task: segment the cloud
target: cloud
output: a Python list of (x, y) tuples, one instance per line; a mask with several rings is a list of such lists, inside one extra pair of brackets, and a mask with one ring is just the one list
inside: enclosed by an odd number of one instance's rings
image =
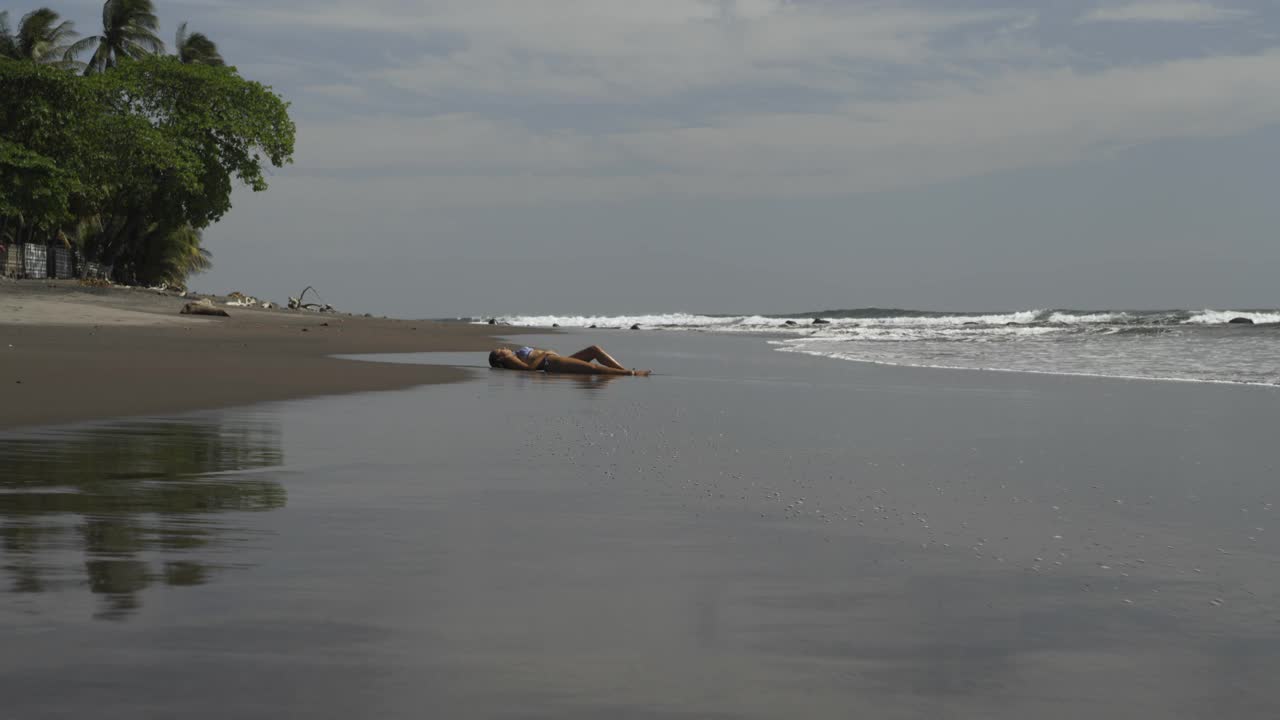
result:
[[(613, 12), (599, 3), (594, 13), (552, 13), (562, 22), (530, 25), (520, 19), (497, 22), (486, 15), (460, 13), (436, 26), (466, 38), (465, 44), (446, 51), (423, 55), (379, 75), (397, 89), (432, 96), (451, 94), (554, 97), (561, 100), (639, 102), (665, 96), (736, 87), (782, 87), (839, 93), (860, 82), (864, 73), (884, 65), (913, 65), (956, 60), (955, 55), (942, 53), (937, 44), (949, 33), (1006, 23), (1025, 22), (1028, 13), (931, 10), (888, 5), (787, 3), (759, 0), (754, 3), (716, 4), (692, 0), (681, 3), (622, 3), (629, 12)], [(580, 8), (580, 3), (557, 3)]]
[(671, 124), (587, 131), (562, 128), (535, 130), (515, 120), (454, 113), (428, 117), (368, 116), (303, 127), (299, 154), (303, 171), (331, 177), (380, 173), (415, 177), (428, 202), (487, 203), (499, 198), (538, 202), (639, 193), (762, 195), (838, 194), (905, 187), (1022, 167), (1070, 162), (1128, 145), (1162, 139), (1225, 136), (1280, 123), (1280, 51), (1261, 54), (1184, 60), (1086, 73), (1064, 68), (1014, 70), (979, 81), (932, 85), (929, 92), (902, 99), (850, 100), (824, 112), (733, 112), (696, 125)]
[(1191, 0), (1146, 0), (1122, 4), (1099, 7), (1087, 13), (1080, 18), (1080, 22), (1157, 22), (1180, 23), (1207, 23), (1237, 20), (1249, 15), (1247, 11), (1225, 8), (1213, 4)]
[[(433, 0), (374, 0), (360, 5), (317, 0), (302, 14), (242, 3), (249, 25), (309, 28), (316, 48), (330, 47), (324, 32), (342, 33), (354, 46), (377, 48), (345, 66), (337, 53), (290, 59), (294, 90), (312, 114), (299, 116), (298, 166), (287, 172), (293, 182), (378, 189), (378, 195), (421, 205), (475, 207), (586, 202), (653, 194), (756, 196), (834, 195), (915, 186), (1011, 169), (1076, 162), (1122, 147), (1156, 140), (1224, 136), (1280, 123), (1280, 54), (1253, 47), (1215, 56), (1162, 47), (1144, 61), (1141, 48), (1124, 47), (1122, 64), (1093, 49), (1078, 56), (1069, 45), (1075, 15), (1058, 16), (1059, 28), (1046, 27), (1041, 11), (936, 2), (845, 2), (838, 0)], [(1088, 20), (1220, 21), (1240, 14), (1205, 3), (1169, 0), (1112, 5), (1089, 12)]]
[(388, 83), (394, 90), (432, 98), (456, 95), (571, 100), (645, 101), (675, 93), (739, 86), (838, 89), (870, 67), (954, 62), (962, 48), (944, 48), (951, 38), (1011, 26), (1025, 28), (1037, 16), (1034, 11), (1001, 9), (952, 9), (891, 2), (877, 3), (777, 0), (549, 0), (534, 3), (518, 0), (404, 2), (400, 0), (377, 0), (361, 4), (317, 2), (300, 15), (278, 8), (246, 7), (238, 13), (254, 24), (306, 26), (320, 32), (371, 33), (388, 47), (386, 64), (366, 70), (366, 81)]

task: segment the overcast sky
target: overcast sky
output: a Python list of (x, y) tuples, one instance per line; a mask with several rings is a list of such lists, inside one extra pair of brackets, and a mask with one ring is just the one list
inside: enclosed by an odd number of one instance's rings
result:
[[(239, 193), (232, 214), (206, 234), (216, 268), (192, 284), (205, 291), (241, 291), (281, 299), (310, 283), (340, 309), (418, 316), (567, 313), (787, 312), (877, 305), (937, 309), (1280, 306), (1280, 5), (1271, 0), (917, 0), (913, 2), (827, 0), (156, 0), (167, 40), (182, 19), (211, 36), (245, 76), (271, 85), (291, 102), (299, 133), (295, 165), (276, 173), (266, 194)], [(87, 34), (101, 14), (98, 0), (50, 1)]]

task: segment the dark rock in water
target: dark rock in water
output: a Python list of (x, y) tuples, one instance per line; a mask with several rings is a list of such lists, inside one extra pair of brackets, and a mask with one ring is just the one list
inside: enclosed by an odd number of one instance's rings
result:
[(812, 323), (814, 325), (825, 325), (830, 324), (830, 321), (820, 318), (815, 318)]
[(980, 323), (973, 321), (968, 321), (963, 323), (964, 326), (976, 326), (980, 324)]
[(1010, 321), (1012, 322), (1008, 322), (1004, 325), (1009, 326), (1022, 326), (1022, 323), (1014, 322)]
[(597, 328), (597, 324), (593, 324), (589, 326), (589, 329), (595, 329)]
[(552, 327), (555, 328), (557, 328), (561, 326), (557, 323), (553, 323)]
[(1254, 320), (1249, 318), (1241, 317), (1236, 317), (1229, 320), (1228, 324), (1245, 325), (1251, 325), (1255, 324)]
[(498, 321), (494, 318), (492, 318), (488, 320), (488, 324), (492, 325), (496, 325)]
[(795, 326), (797, 325), (796, 321), (792, 320), (788, 320), (784, 322), (786, 326)]
[(636, 323), (638, 324), (634, 324), (629, 328), (632, 330), (640, 330), (641, 328), (640, 324)]

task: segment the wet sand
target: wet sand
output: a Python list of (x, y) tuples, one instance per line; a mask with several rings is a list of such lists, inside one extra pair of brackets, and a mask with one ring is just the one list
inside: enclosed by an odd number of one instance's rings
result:
[(488, 328), (459, 324), (227, 307), (230, 318), (208, 318), (178, 314), (188, 299), (141, 290), (83, 288), (77, 284), (3, 281), (0, 290), (0, 429), (126, 416), (170, 413), (328, 394), (399, 389), (416, 385), (460, 380), (462, 374), (451, 368), (377, 365), (330, 358), (334, 354), (464, 350), (481, 352), (495, 345)]
[(1004, 720), (1275, 718), (1280, 707), (1280, 540), (1271, 434), (1280, 422), (1280, 393), (1268, 389), (877, 367), (774, 352), (754, 338), (600, 332), (527, 339), (561, 348), (599, 342), (624, 361), (656, 368), (654, 378), (566, 378), (488, 370), (470, 353), (432, 359), (472, 365), (473, 381), (387, 393), (325, 397), (185, 417), (0, 435), (0, 464), (11, 471), (0, 500), (0, 691), (17, 717), (350, 718), (994, 718)]

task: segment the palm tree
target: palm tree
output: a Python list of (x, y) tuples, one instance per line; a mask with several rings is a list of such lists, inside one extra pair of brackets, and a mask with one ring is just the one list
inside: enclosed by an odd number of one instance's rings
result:
[(187, 223), (175, 229), (166, 229), (154, 224), (148, 230), (145, 237), (145, 252), (137, 261), (134, 271), (141, 280), (150, 283), (162, 282), (171, 286), (184, 286), (190, 275), (201, 273), (212, 267), (211, 255), (208, 250), (202, 247), (202, 233)]
[(74, 65), (74, 41), (78, 34), (74, 31), (72, 21), (61, 21), (58, 13), (48, 8), (41, 8), (22, 16), (16, 35), (9, 30), (7, 12), (0, 12), (0, 57), (68, 67)]
[(215, 66), (223, 66), (225, 63), (217, 48), (216, 44), (205, 35), (201, 33), (187, 33), (187, 23), (183, 22), (179, 27), (175, 41), (175, 53), (183, 64), (201, 64)]
[(73, 46), (72, 51), (77, 53), (88, 49), (96, 44), (96, 48), (86, 67), (86, 74), (101, 72), (113, 67), (126, 58), (133, 58), (164, 52), (164, 44), (155, 34), (159, 26), (152, 0), (106, 0), (103, 6), (103, 29), (101, 35), (84, 39)]

